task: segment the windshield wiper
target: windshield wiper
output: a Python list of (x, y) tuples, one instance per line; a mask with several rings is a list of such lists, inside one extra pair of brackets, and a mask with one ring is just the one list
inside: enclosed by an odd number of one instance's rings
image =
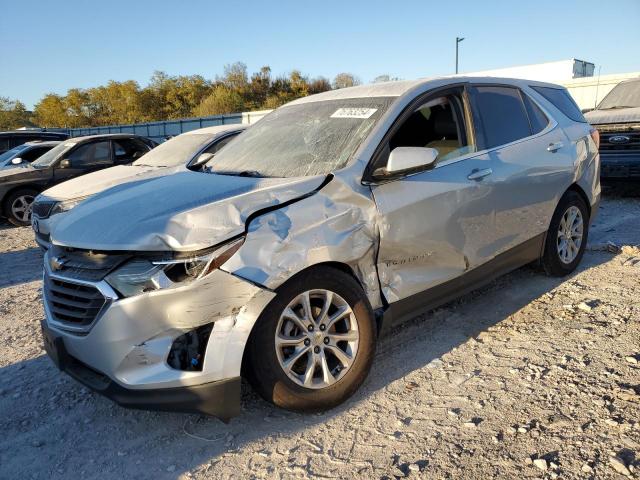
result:
[(264, 177), (259, 172), (254, 170), (234, 171), (218, 171), (209, 169), (208, 172), (220, 175), (236, 176), (243, 177), (250, 177), (259, 178)]

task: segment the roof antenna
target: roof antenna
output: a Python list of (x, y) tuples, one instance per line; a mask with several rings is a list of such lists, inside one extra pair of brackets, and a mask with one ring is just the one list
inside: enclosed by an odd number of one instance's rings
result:
[(597, 107), (598, 103), (598, 93), (600, 80), (601, 66), (602, 65), (599, 65), (598, 70), (598, 77), (596, 87), (596, 92), (594, 102), (594, 111)]

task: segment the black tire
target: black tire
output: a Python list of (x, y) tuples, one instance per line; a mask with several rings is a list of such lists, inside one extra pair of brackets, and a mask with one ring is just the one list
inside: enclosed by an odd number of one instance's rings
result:
[(12, 208), (15, 202), (24, 197), (31, 198), (31, 203), (39, 193), (38, 190), (26, 188), (24, 189), (19, 189), (12, 192), (5, 198), (3, 208), (4, 213), (8, 221), (15, 226), (29, 226), (31, 218), (30, 213), (28, 216), (28, 221), (18, 217), (13, 213)]
[[(373, 311), (363, 290), (356, 280), (342, 271), (330, 267), (320, 266), (308, 270), (295, 276), (277, 290), (277, 295), (263, 311), (252, 332), (247, 347), (248, 356), (245, 371), (246, 375), (256, 391), (266, 400), (281, 408), (297, 411), (323, 411), (337, 406), (353, 395), (366, 378), (372, 365), (375, 351), (377, 332)], [(289, 303), (302, 293), (313, 289), (326, 289), (337, 294), (348, 303), (356, 319), (359, 335), (358, 348), (352, 364), (341, 377), (333, 384), (320, 389), (307, 388), (294, 382), (283, 370), (277, 356), (275, 344), (275, 336), (280, 316)]]
[[(544, 252), (541, 261), (543, 267), (547, 275), (561, 277), (569, 274), (574, 271), (582, 259), (586, 246), (588, 238), (589, 222), (589, 210), (582, 196), (573, 190), (569, 190), (564, 194), (560, 200), (552, 218), (549, 229), (546, 236)], [(582, 215), (583, 227), (582, 239), (576, 256), (571, 262), (567, 263), (561, 260), (558, 250), (558, 234), (563, 216), (571, 207), (576, 207)]]

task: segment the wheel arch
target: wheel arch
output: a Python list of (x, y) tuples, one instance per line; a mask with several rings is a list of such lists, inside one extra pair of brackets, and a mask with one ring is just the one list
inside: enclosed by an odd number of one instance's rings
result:
[(43, 192), (43, 188), (37, 185), (33, 184), (21, 184), (10, 188), (4, 193), (0, 202), (0, 210), (2, 215), (6, 217), (8, 213), (6, 208), (8, 207), (7, 202), (8, 197), (17, 191), (24, 190), (33, 190), (39, 193)]
[(592, 213), (592, 207), (591, 202), (588, 196), (583, 188), (577, 183), (572, 183), (563, 194), (563, 195), (570, 191), (576, 192), (584, 201), (587, 207), (588, 212), (591, 219)]

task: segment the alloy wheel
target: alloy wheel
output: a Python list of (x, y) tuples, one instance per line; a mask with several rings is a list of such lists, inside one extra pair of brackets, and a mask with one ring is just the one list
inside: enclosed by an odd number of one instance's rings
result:
[(34, 202), (34, 196), (25, 194), (15, 198), (11, 205), (11, 213), (14, 218), (21, 222), (27, 223), (30, 222), (33, 200)]
[(557, 234), (557, 250), (560, 260), (565, 264), (569, 264), (573, 262), (578, 255), (582, 244), (584, 224), (582, 214), (579, 208), (575, 206), (571, 206), (564, 213), (560, 222)]
[(294, 382), (303, 387), (313, 389), (320, 389), (330, 386), (342, 378), (353, 364), (357, 353), (359, 341), (358, 323), (350, 306), (339, 294), (328, 290), (318, 289), (303, 292), (294, 298), (280, 315), (275, 335), (275, 347), (280, 367)]

